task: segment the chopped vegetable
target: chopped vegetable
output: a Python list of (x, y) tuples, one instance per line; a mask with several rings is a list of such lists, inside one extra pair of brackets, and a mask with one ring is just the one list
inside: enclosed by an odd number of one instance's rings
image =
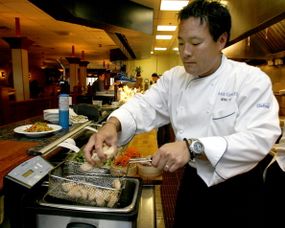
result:
[(131, 158), (141, 157), (141, 155), (138, 151), (136, 147), (128, 147), (124, 153), (125, 155)]
[(134, 158), (141, 157), (141, 155), (138, 151), (136, 147), (128, 147), (126, 150), (116, 157), (114, 161), (114, 165), (119, 166), (126, 167), (128, 164), (130, 158)]
[(129, 159), (131, 158), (125, 155), (119, 155), (115, 158), (114, 163), (116, 166), (122, 166), (124, 167), (128, 165), (128, 163)]

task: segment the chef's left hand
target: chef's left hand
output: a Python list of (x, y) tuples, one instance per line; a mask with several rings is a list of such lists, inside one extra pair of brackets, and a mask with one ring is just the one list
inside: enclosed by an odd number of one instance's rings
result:
[(174, 142), (165, 144), (159, 148), (157, 152), (153, 155), (152, 161), (152, 165), (155, 167), (162, 169), (165, 171), (173, 172), (182, 167), (187, 163), (188, 163), (190, 159), (190, 155), (187, 147), (185, 142), (183, 141), (178, 141)]

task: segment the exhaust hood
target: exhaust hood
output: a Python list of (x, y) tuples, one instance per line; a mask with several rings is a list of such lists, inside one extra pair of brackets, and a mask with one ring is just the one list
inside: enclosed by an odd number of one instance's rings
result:
[(285, 57), (285, 14), (281, 15), (283, 19), (267, 27), (264, 27), (267, 23), (261, 26), (262, 28), (252, 33), (245, 34), (243, 39), (225, 48), (223, 52), (230, 58), (249, 62), (264, 63), (272, 63), (272, 65), (280, 65), (284, 63)]
[(134, 59), (143, 57), (145, 55), (149, 55), (151, 48), (153, 28), (153, 22), (154, 14), (153, 9), (137, 3), (135, 2), (124, 0), (115, 0), (117, 1), (107, 0), (100, 1), (94, 0), (28, 0), (32, 3), (57, 20), (105, 30), (118, 46), (123, 54), (122, 56), (125, 56), (129, 59)]

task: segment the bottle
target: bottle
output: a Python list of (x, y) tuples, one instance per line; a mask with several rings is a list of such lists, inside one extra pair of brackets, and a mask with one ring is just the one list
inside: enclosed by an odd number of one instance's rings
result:
[(69, 127), (69, 95), (64, 93), (63, 93), (59, 95), (59, 125), (64, 129), (68, 129)]
[(68, 82), (68, 81), (63, 78), (62, 77), (59, 81), (60, 91), (61, 94), (69, 94), (70, 92), (70, 86)]

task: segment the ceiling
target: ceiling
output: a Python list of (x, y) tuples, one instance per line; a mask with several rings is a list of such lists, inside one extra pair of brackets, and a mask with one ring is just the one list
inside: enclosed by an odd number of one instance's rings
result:
[[(28, 48), (29, 58), (29, 64), (34, 64), (39, 65), (43, 63), (51, 64), (64, 60), (72, 55), (72, 47), (74, 47), (74, 55), (81, 58), (84, 51), (84, 59), (90, 62), (88, 68), (103, 68), (103, 61), (108, 63), (110, 55), (110, 49), (115, 49), (119, 48), (126, 52), (126, 49), (115, 34), (118, 33), (123, 34), (129, 45), (135, 54), (135, 59), (142, 59), (150, 57), (150, 52), (155, 46), (168, 48), (167, 52), (154, 52), (157, 54), (173, 53), (173, 47), (177, 46), (176, 36), (176, 32), (157, 32), (155, 27), (159, 24), (168, 25), (177, 25), (177, 12), (173, 11), (160, 11), (159, 9), (161, 0), (131, 0), (131, 2), (153, 9), (153, 17), (152, 32), (149, 34), (139, 31), (112, 26), (111, 24), (94, 26), (78, 24), (57, 20), (30, 2), (46, 2), (47, 5), (63, 2), (62, 4), (69, 4), (69, 0), (0, 0), (0, 65), (11, 60), (11, 51), (8, 43), (4, 41), (5, 37), (16, 37), (15, 26), (15, 17), (20, 18), (20, 35), (31, 41), (32, 45)], [(272, 56), (272, 52), (277, 53), (281, 58), (285, 56), (284, 37), (285, 37), (284, 20), (277, 21), (276, 25), (271, 29), (267, 29), (269, 39), (264, 40), (264, 22), (271, 26), (270, 18), (274, 18), (279, 14), (284, 19), (284, 10), (285, 5), (284, 0), (276, 0), (273, 2), (266, 0), (256, 0), (246, 1), (228, 0), (228, 5), (232, 13), (234, 30), (230, 34), (235, 43), (247, 43), (247, 37), (251, 35), (251, 52), (249, 53), (245, 45), (237, 44), (237, 48), (229, 54), (233, 58), (245, 59), (251, 54), (250, 58), (255, 58), (268, 57)], [(156, 34), (170, 34), (174, 37), (170, 40), (159, 40), (154, 39)], [(123, 0), (104, 0), (108, 4)], [(80, 2), (97, 2), (97, 0), (81, 0)], [(258, 8), (258, 12), (252, 9)], [(242, 18), (239, 12), (243, 12)]]
[[(28, 48), (29, 58), (32, 61), (40, 61), (51, 62), (57, 59), (63, 59), (72, 55), (72, 45), (76, 56), (81, 57), (84, 50), (84, 59), (90, 62), (89, 65), (97, 67), (102, 64), (103, 60), (108, 61), (110, 49), (120, 48), (121, 43), (113, 36), (112, 32), (98, 28), (84, 26), (56, 20), (27, 0), (0, 0), (0, 39), (0, 60), (11, 55), (8, 43), (4, 41), (4, 37), (15, 37), (15, 17), (20, 18), (20, 35), (32, 41), (32, 45)], [(135, 52), (137, 59), (148, 58), (154, 45), (168, 47), (168, 52), (172, 52), (172, 48), (176, 45), (175, 37), (168, 41), (155, 41), (154, 35), (155, 29), (157, 24), (175, 25), (177, 23), (176, 16), (176, 12), (172, 11), (159, 11), (160, 0), (132, 0), (137, 3), (153, 9), (153, 30), (153, 34), (146, 34), (129, 30), (126, 32), (128, 41)], [(162, 32), (158, 34), (163, 34), (166, 32)]]

